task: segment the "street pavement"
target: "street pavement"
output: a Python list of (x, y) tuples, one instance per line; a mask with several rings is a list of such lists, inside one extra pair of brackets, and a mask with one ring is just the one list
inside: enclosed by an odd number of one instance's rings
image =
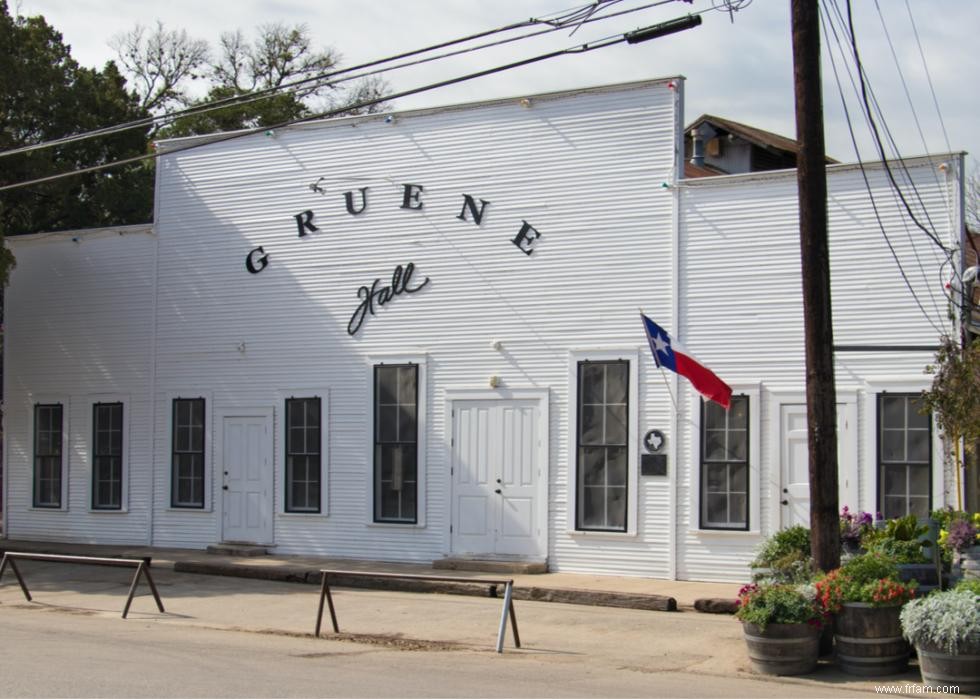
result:
[[(537, 587), (614, 593), (620, 583), (633, 595), (677, 596), (678, 612), (590, 605), (585, 594), (576, 604), (518, 600), (514, 605), (523, 647), (517, 650), (509, 627), (502, 657), (493, 652), (501, 616), (500, 598), (364, 589), (338, 588), (332, 593), (341, 633), (335, 636), (325, 615), (322, 639), (312, 638), (319, 596), (317, 586), (282, 581), (287, 573), (301, 579), (297, 571), (339, 566), (337, 561), (254, 558), (251, 562), (219, 560), (215, 565), (268, 572), (265, 578), (181, 573), (178, 564), (207, 554), (186, 552), (169, 557), (156, 548), (152, 570), (166, 610), (160, 614), (143, 581), (126, 621), (120, 616), (134, 571), (125, 569), (29, 561), (17, 563), (35, 600), (27, 603), (13, 575), (6, 571), (0, 581), (0, 627), (83, 625), (92, 634), (133, 635), (133, 629), (143, 628), (195, 638), (195, 634), (219, 631), (277, 643), (283, 638), (302, 639), (307, 648), (306, 653), (349, 654), (355, 649), (421, 654), (420, 667), (437, 666), (450, 656), (477, 676), (484, 663), (507, 663), (487, 666), (495, 681), (481, 689), (437, 683), (426, 691), (398, 692), (383, 684), (376, 685), (377, 696), (850, 696), (875, 692), (876, 685), (920, 687), (917, 669), (889, 678), (854, 678), (824, 660), (814, 674), (797, 678), (774, 678), (755, 674), (750, 667), (740, 626), (730, 615), (697, 613), (692, 606), (699, 595), (734, 595), (737, 586), (552, 574), (528, 576)], [(0, 657), (10, 661), (14, 654), (4, 641), (17, 636), (0, 632)], [(89, 694), (126, 695), (126, 690), (106, 685)], [(347, 691), (331, 690), (331, 695), (372, 696), (371, 690)], [(604, 677), (605, 685), (582, 684), (575, 678)], [(118, 550), (89, 549), (87, 555), (121, 554)], [(548, 687), (529, 678), (553, 677)], [(308, 695), (301, 686), (284, 694)], [(649, 691), (636, 679), (649, 677)], [(198, 693), (178, 690), (157, 695)], [(508, 683), (518, 677), (526, 677), (523, 684)], [(127, 549), (126, 556), (137, 556), (141, 551)], [(525, 576), (514, 576), (519, 590)], [(50, 695), (65, 695), (52, 685)], [(371, 674), (369, 663), (358, 671)], [(257, 686), (254, 695), (269, 695)], [(352, 680), (359, 668), (350, 666)], [(413, 572), (437, 572), (416, 567)]]

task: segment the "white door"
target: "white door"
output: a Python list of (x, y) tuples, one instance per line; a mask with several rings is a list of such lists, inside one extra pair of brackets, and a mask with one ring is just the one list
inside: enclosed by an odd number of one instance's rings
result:
[[(799, 524), (810, 527), (809, 502), (810, 504), (807, 412), (806, 404), (780, 404), (780, 455), (781, 473), (780, 502), (780, 523), (782, 528)], [(839, 403), (837, 409), (839, 506), (847, 505), (856, 488), (856, 479), (850, 475), (856, 466), (856, 446), (851, 408), (847, 405)]]
[(273, 543), (273, 477), (272, 454), (272, 411), (266, 414), (241, 416), (224, 416), (222, 424), (222, 538), (224, 542), (243, 542), (259, 544)]
[(539, 428), (539, 405), (537, 400), (454, 400), (452, 461), (453, 484), (452, 549), (454, 554), (539, 556), (545, 553), (539, 521), (539, 508), (546, 507), (539, 495), (539, 480), (542, 467)]

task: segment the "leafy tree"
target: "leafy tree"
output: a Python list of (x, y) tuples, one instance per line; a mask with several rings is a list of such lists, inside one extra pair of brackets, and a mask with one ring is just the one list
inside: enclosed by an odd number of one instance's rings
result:
[[(139, 118), (146, 116), (138, 101), (125, 90), (125, 80), (111, 61), (101, 71), (79, 67), (59, 33), (41, 17), (11, 16), (6, 0), (0, 0), (0, 153)], [(139, 163), (132, 165), (0, 192), (0, 234), (7, 235), (149, 221), (152, 207), (152, 170)], [(7, 156), (0, 158), (0, 185), (21, 182), (87, 166), (145, 154), (147, 133), (136, 130), (99, 138)], [(12, 259), (5, 250), (0, 261), (0, 282), (5, 280)]]
[(933, 412), (940, 428), (953, 444), (956, 457), (956, 468), (959, 475), (960, 455), (959, 450), (960, 440), (964, 441), (967, 453), (975, 456), (976, 446), (980, 438), (980, 339), (963, 348), (949, 337), (943, 337), (934, 364), (925, 369), (934, 376), (931, 388), (922, 394), (924, 406)]

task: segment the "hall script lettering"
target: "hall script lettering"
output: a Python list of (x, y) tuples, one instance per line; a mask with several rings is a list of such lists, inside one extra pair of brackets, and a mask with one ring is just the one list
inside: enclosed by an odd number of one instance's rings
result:
[(421, 283), (414, 287), (410, 286), (415, 267), (413, 263), (409, 263), (403, 268), (400, 264), (394, 269), (390, 284), (386, 286), (378, 286), (382, 283), (380, 278), (375, 279), (370, 287), (362, 285), (358, 290), (357, 295), (361, 302), (351, 317), (347, 329), (349, 335), (354, 335), (360, 328), (369, 314), (374, 315), (377, 307), (382, 307), (398, 295), (416, 293), (429, 284), (430, 278), (426, 277)]

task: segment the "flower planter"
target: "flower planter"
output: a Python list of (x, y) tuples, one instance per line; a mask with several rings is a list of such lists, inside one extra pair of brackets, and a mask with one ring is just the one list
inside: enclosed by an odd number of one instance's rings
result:
[(835, 638), (837, 663), (843, 671), (856, 675), (869, 676), (896, 674), (907, 671), (910, 647), (903, 637), (899, 616), (902, 606), (874, 607), (867, 603), (849, 602), (844, 604), (835, 619)]
[(934, 687), (957, 687), (956, 693), (980, 694), (980, 641), (970, 647), (963, 648), (959, 654), (952, 655), (931, 644), (920, 644), (916, 646), (920, 671), (924, 684)]
[(798, 675), (813, 672), (818, 662), (820, 633), (820, 628), (807, 624), (787, 624), (769, 623), (764, 630), (755, 624), (743, 622), (743, 632), (752, 666), (759, 673), (771, 675)]
[(954, 559), (953, 568), (959, 572), (959, 578), (974, 579), (980, 579), (980, 546), (975, 545), (965, 550), (957, 553)]
[(918, 563), (916, 564), (900, 564), (898, 567), (900, 580), (907, 582), (914, 580), (918, 582), (917, 596), (923, 596), (934, 590), (939, 588), (939, 583), (938, 570), (936, 565), (932, 563)]

